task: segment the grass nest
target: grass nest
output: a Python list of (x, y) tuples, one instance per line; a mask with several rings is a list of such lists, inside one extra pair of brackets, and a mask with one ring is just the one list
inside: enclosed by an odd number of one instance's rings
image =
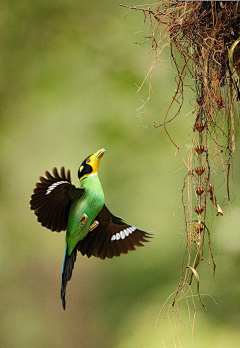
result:
[[(216, 266), (213, 255), (211, 243), (211, 231), (207, 223), (207, 216), (210, 211), (207, 207), (213, 204), (216, 209), (216, 216), (223, 216), (223, 211), (218, 203), (213, 182), (215, 174), (220, 174), (226, 186), (229, 207), (231, 212), (230, 201), (229, 178), (233, 154), (236, 150), (235, 141), (235, 130), (238, 122), (240, 93), (239, 87), (240, 65), (240, 2), (191, 1), (160, 0), (150, 7), (120, 5), (131, 11), (139, 11), (143, 13), (144, 19), (149, 21), (150, 36), (148, 37), (152, 42), (152, 52), (154, 56), (154, 61), (149, 73), (151, 74), (164, 48), (170, 45), (170, 53), (177, 76), (176, 82), (177, 86), (171, 102), (162, 123), (156, 123), (155, 128), (163, 127), (179, 154), (187, 170), (182, 189), (182, 201), (185, 218), (185, 224), (186, 248), (182, 264), (182, 271), (179, 283), (170, 306), (175, 308), (182, 298), (187, 298), (192, 296), (191, 286), (193, 279), (196, 279), (199, 298), (204, 307), (199, 288), (199, 275), (197, 269), (202, 261), (206, 262), (212, 269), (214, 275)], [(190, 88), (195, 95), (195, 99), (192, 112), (194, 116), (193, 129), (193, 134), (189, 148), (187, 161), (185, 160), (180, 148), (175, 142), (167, 128), (168, 123), (181, 116), (181, 110), (184, 100), (183, 96), (186, 88)], [(173, 104), (178, 105), (177, 110), (171, 118), (170, 115)]]

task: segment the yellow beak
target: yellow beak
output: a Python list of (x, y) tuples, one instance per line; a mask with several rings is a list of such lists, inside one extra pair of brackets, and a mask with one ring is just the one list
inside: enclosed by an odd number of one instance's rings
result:
[(101, 159), (106, 150), (104, 148), (99, 150), (94, 154), (92, 155), (95, 156), (96, 161), (97, 159)]
[(93, 155), (89, 157), (90, 161), (89, 166), (90, 164), (93, 170), (91, 174), (97, 173), (99, 164), (101, 159), (104, 154), (106, 150), (104, 149), (105, 148), (101, 149), (94, 153)]

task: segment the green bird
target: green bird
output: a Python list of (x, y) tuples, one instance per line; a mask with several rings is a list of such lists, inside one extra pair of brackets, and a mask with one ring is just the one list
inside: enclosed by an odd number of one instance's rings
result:
[(65, 172), (64, 166), (62, 167), (59, 174), (57, 168), (53, 168), (53, 175), (46, 171), (45, 173), (46, 177), (40, 177), (40, 182), (37, 183), (30, 201), (31, 210), (33, 210), (42, 226), (54, 231), (58, 232), (66, 230), (66, 243), (65, 252), (62, 269), (61, 290), (61, 298), (64, 311), (66, 306), (65, 296), (67, 283), (71, 279), (72, 273), (77, 256), (77, 251), (80, 251), (82, 255), (93, 256), (103, 259), (125, 254), (130, 250), (135, 250), (135, 246), (143, 246), (142, 242), (146, 242), (151, 238), (151, 234), (126, 223), (124, 220), (110, 213), (104, 203), (105, 199), (103, 189), (98, 176), (98, 169), (100, 161), (105, 152), (105, 148), (100, 150), (86, 158), (79, 167), (78, 176), (81, 185), (77, 189), (71, 182), (70, 171)]

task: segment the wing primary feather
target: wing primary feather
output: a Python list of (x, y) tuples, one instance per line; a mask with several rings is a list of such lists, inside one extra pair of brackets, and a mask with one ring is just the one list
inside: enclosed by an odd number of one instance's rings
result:
[(55, 166), (52, 171), (53, 175), (48, 171), (45, 172), (45, 177), (41, 176), (35, 188), (31, 197), (30, 205), (37, 217), (39, 222), (45, 227), (53, 231), (59, 232), (67, 228), (69, 211), (72, 202), (80, 198), (84, 195), (85, 189), (77, 188), (73, 185), (71, 183), (70, 171), (68, 169), (65, 173), (65, 168), (61, 166), (60, 173)]
[(143, 246), (145, 245), (143, 243), (150, 241), (148, 239), (152, 237), (151, 233), (146, 232), (126, 223), (122, 218), (115, 216), (109, 211), (105, 205), (95, 219), (99, 222), (98, 227), (91, 232), (82, 240), (78, 243), (77, 247), (80, 252), (88, 257), (94, 256), (103, 259), (108, 258), (112, 258), (115, 256), (120, 256), (121, 254), (125, 254), (131, 251), (136, 250), (136, 247)]

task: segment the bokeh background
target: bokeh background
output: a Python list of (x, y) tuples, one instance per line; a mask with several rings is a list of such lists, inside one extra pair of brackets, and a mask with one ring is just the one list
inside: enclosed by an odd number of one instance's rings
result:
[[(150, 100), (145, 107), (140, 109), (149, 92), (147, 82), (137, 94), (151, 64), (151, 42), (138, 46), (133, 42), (143, 42), (149, 34), (148, 24), (141, 13), (131, 13), (124, 19), (127, 11), (111, 0), (97, 1), (26, 0), (22, 1), (2, 1), (0, 12), (1, 78), (1, 109), (0, 124), (1, 164), (0, 187), (1, 191), (0, 240), (1, 245), (0, 262), (1, 283), (0, 308), (0, 334), (1, 348), (44, 347), (121, 348), (176, 346), (189, 347), (238, 347), (240, 339), (240, 301), (239, 264), (240, 260), (239, 153), (234, 158), (231, 188), (232, 198), (232, 220), (226, 202), (225, 187), (221, 178), (217, 193), (219, 203), (224, 209), (224, 216), (216, 219), (214, 209), (209, 224), (213, 228), (212, 241), (217, 269), (215, 283), (208, 265), (199, 266), (201, 292), (213, 296), (217, 304), (208, 296), (202, 296), (208, 311), (202, 308), (197, 298), (193, 297), (198, 315), (194, 316), (194, 307), (190, 298), (190, 320), (186, 301), (182, 303), (175, 328), (175, 317), (165, 310), (158, 316), (165, 301), (178, 285), (185, 242), (183, 235), (184, 219), (181, 203), (181, 190), (186, 173), (181, 161), (162, 128), (154, 129), (153, 123), (162, 121), (175, 90), (175, 73), (166, 50), (153, 74), (153, 89)], [(155, 232), (154, 239), (143, 248), (112, 260), (88, 259), (79, 255), (74, 270), (73, 277), (67, 288), (67, 308), (63, 311), (60, 298), (60, 285), (65, 233), (53, 233), (40, 226), (28, 204), (36, 182), (45, 171), (63, 165), (71, 170), (73, 184), (78, 185), (77, 169), (84, 158), (103, 146), (107, 150), (101, 162), (99, 173), (106, 197), (106, 204), (111, 211), (143, 229)], [(185, 103), (180, 116), (168, 126), (185, 157), (191, 140), (194, 117), (191, 112), (194, 95), (185, 96)], [(240, 144), (238, 139), (237, 152)]]

